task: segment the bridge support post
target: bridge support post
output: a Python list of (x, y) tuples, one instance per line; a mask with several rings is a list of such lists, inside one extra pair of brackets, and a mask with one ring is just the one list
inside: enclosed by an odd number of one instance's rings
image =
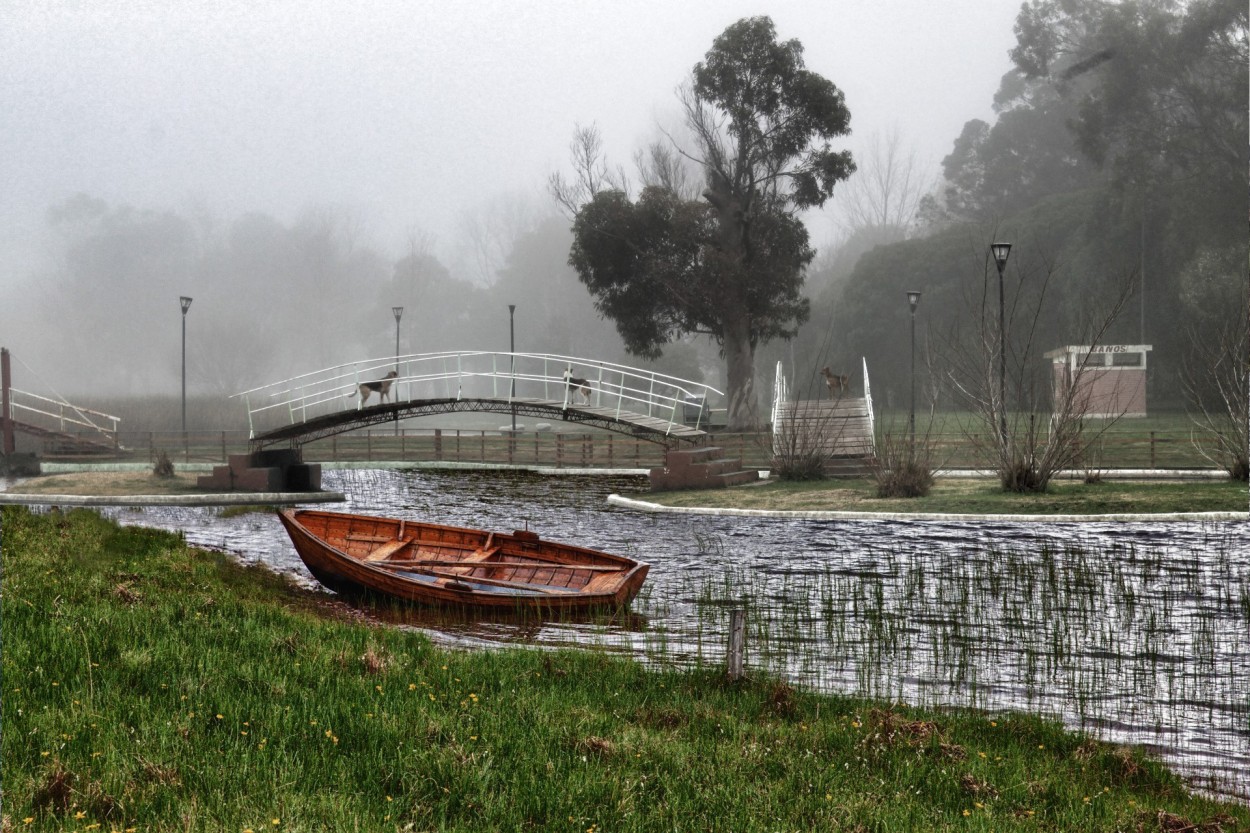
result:
[(302, 460), (302, 450), (298, 448), (261, 450), (246, 454), (230, 454), (227, 465), (214, 467), (213, 474), (199, 477), (197, 483), (198, 487), (223, 491), (286, 492), (315, 492), (321, 490), (321, 466), (317, 464), (305, 464)]
[(0, 388), (2, 388), (2, 410), (0, 414), (0, 422), (2, 422), (3, 448), (3, 455), (8, 456), (14, 454), (16, 450), (15, 435), (12, 420), (10, 395), (11, 381), (10, 355), (7, 348), (0, 348)]

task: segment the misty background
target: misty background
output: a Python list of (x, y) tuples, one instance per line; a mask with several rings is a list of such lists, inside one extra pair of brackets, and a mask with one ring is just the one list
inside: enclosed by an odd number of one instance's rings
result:
[[(575, 127), (595, 125), (611, 160), (622, 166), (679, 122), (676, 90), (725, 27), (745, 16), (769, 14), (781, 38), (802, 41), (807, 66), (844, 90), (853, 132), (846, 142), (860, 169), (823, 208), (804, 217), (818, 254), (805, 284), (813, 315), (794, 341), (765, 344), (756, 354), (761, 394), (769, 396), (772, 363), (783, 359), (804, 385), (823, 364), (855, 374), (864, 356), (883, 405), (900, 405), (907, 383), (907, 289), (922, 289), (921, 349), (961, 315), (984, 274), (985, 246), (997, 236), (1016, 241), (1014, 277), (1058, 264), (1043, 320), (1045, 350), (1079, 339), (1085, 317), (1128, 275), (1139, 293), (1112, 340), (1154, 344), (1151, 399), (1170, 396), (1191, 329), (1236, 307), (1246, 290), (1245, 8), (1204, 1), (1210, 33), (1228, 40), (1233, 69), (1210, 80), (1217, 109), (1234, 107), (1198, 170), (1163, 147), (1144, 161), (1113, 154), (1096, 161), (1071, 128), (1083, 98), (1052, 79), (1027, 79), (1012, 60), (1020, 5), (1000, 0), (846, 2), (508, 3), (111, 2), (85, 5), (16, 0), (0, 11), (0, 161), (0, 344), (13, 351), (17, 387), (71, 399), (179, 394), (182, 294), (194, 299), (186, 318), (189, 394), (211, 398), (331, 365), (392, 354), (396, 338), (392, 306), (403, 306), (399, 351), (508, 350), (510, 304), (516, 304), (516, 348), (646, 366), (724, 388), (716, 344), (697, 337), (669, 347), (655, 364), (630, 357), (568, 265), (570, 222), (547, 192), (548, 177), (567, 169)], [(1125, 113), (1149, 116), (1149, 96), (1119, 103)], [(1139, 63), (1166, 58), (1136, 41)], [(1097, 93), (1098, 75), (1091, 71), (1074, 81)], [(1145, 19), (1175, 4), (1143, 3)], [(1142, 90), (1160, 81), (1142, 71)]]

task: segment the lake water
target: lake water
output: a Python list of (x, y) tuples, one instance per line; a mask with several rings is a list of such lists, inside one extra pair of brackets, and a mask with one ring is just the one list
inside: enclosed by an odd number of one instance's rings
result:
[[(345, 470), (325, 472), (323, 486), (347, 495), (347, 503), (330, 508), (504, 531), (528, 526), (546, 537), (639, 558), (653, 564), (647, 584), (625, 618), (585, 622), (481, 622), (410, 610), (398, 615), (400, 625), (420, 629), (441, 642), (467, 646), (525, 643), (542, 646), (595, 645), (663, 664), (723, 661), (729, 607), (744, 605), (748, 611), (747, 668), (765, 669), (819, 690), (869, 695), (915, 704), (1027, 710), (1053, 716), (1106, 740), (1147, 746), (1201, 788), (1250, 800), (1250, 523), (1114, 523), (829, 521), (653, 514), (610, 506), (607, 495), (645, 492), (646, 478), (487, 472)], [(223, 520), (216, 508), (107, 509), (122, 522), (183, 531), (193, 545), (228, 551), (245, 563), (261, 563), (316, 587), (275, 517), (258, 513)]]

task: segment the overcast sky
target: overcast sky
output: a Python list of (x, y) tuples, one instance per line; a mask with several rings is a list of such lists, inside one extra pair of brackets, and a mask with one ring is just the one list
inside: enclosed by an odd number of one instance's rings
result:
[[(40, 264), (46, 207), (80, 191), (115, 205), (181, 210), (198, 205), (223, 221), (256, 209), (289, 223), (308, 207), (330, 205), (345, 209), (361, 223), (367, 240), (389, 256), (403, 251), (413, 229), (434, 236), (439, 248), (453, 246), (460, 215), (512, 193), (542, 194), (548, 174), (566, 166), (574, 125), (597, 123), (613, 158), (623, 163), (676, 111), (674, 91), (726, 27), (744, 16), (769, 15), (782, 39), (797, 38), (804, 44), (807, 66), (842, 88), (852, 115), (852, 152), (873, 133), (895, 129), (935, 169), (968, 118), (991, 118), (990, 101), (1009, 60), (1015, 0), (775, 0), (771, 2), (660, 0), (466, 2), (203, 0), (4, 0), (0, 9), (0, 291), (10, 291)], [(817, 243), (829, 232), (812, 228)]]

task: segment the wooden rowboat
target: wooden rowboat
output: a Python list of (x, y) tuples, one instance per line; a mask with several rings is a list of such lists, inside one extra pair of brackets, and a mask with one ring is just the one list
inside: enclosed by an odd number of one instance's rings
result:
[(423, 605), (483, 608), (498, 611), (534, 609), (549, 610), (575, 610), (624, 607), (637, 595), (648, 573), (649, 565), (625, 557), (541, 539), (537, 533), (522, 530), (507, 534), (382, 517), (311, 510), (283, 510), (278, 514), (303, 562), (322, 585), (341, 593), (375, 593)]

